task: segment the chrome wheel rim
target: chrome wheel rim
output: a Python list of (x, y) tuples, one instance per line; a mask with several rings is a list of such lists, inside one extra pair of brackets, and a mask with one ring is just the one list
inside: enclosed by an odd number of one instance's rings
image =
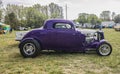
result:
[(35, 45), (32, 43), (27, 43), (23, 46), (23, 50), (25, 54), (30, 55), (34, 54), (35, 50)]
[(100, 46), (99, 50), (100, 54), (104, 55), (108, 55), (111, 51), (111, 49), (109, 45), (108, 44), (104, 44)]

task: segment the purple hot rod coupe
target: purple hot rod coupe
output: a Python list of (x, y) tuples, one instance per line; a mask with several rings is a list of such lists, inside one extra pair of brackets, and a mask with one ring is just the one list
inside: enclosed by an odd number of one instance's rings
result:
[(68, 20), (54, 19), (49, 20), (45, 21), (43, 28), (34, 29), (34, 30), (27, 32), (22, 33), (22, 32), (17, 34), (16, 40), (19, 40), (20, 42), (19, 46), (20, 50), (20, 54), (21, 53), (23, 57), (35, 57), (43, 50), (50, 50), (61, 51), (74, 52), (79, 51), (84, 52), (90, 50), (96, 50), (97, 53), (102, 56), (106, 56), (110, 55), (112, 51), (112, 47), (111, 46), (104, 38), (104, 33), (100, 30), (101, 31), (89, 30), (84, 30), (75, 28), (75, 25), (72, 21)]

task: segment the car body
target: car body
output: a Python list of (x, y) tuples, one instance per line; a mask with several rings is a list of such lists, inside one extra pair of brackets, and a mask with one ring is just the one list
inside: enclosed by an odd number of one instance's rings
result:
[(73, 22), (69, 20), (55, 19), (50, 19), (52, 20), (47, 20), (44, 24), (43, 29), (36, 29), (31, 31), (27, 33), (23, 36), (21, 34), (21, 39), (17, 39), (20, 40), (20, 44), (19, 45), (20, 51), (24, 58), (25, 57), (34, 57), (38, 55), (40, 51), (45, 50), (49, 50), (62, 51), (73, 52), (80, 51), (84, 52), (86, 51), (95, 49), (96, 50), (98, 54), (103, 55), (103, 56), (110, 55), (112, 51), (112, 47), (111, 46), (104, 38), (104, 33), (102, 31), (88, 30), (76, 29)]
[(114, 28), (116, 31), (120, 31), (120, 24), (119, 23), (115, 25)]

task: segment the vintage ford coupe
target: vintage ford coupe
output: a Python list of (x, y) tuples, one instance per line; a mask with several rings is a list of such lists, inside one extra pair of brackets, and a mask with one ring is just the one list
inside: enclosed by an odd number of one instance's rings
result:
[(34, 29), (34, 30), (27, 32), (20, 32), (15, 35), (17, 35), (16, 40), (19, 40), (20, 42), (19, 46), (20, 50), (20, 54), (21, 53), (23, 57), (35, 57), (43, 50), (51, 50), (58, 51), (73, 52), (77, 52), (82, 51), (80, 52), (85, 52), (89, 50), (93, 50), (94, 49), (97, 53), (98, 54), (102, 56), (106, 56), (110, 55), (112, 51), (112, 47), (111, 46), (104, 38), (104, 33), (100, 30), (101, 31), (89, 30), (84, 30), (75, 28), (75, 24), (72, 21), (68, 20), (56, 19), (53, 19), (45, 21), (43, 28)]

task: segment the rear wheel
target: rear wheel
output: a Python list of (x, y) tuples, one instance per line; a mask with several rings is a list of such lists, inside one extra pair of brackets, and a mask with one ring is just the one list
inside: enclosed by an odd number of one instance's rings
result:
[(107, 56), (111, 54), (112, 50), (112, 48), (110, 44), (106, 43), (101, 43), (103, 44), (100, 44), (97, 50), (96, 50), (99, 55), (103, 56)]
[(40, 45), (36, 40), (26, 40), (21, 43), (20, 44), (20, 52), (22, 55), (22, 56), (26, 58), (31, 57), (35, 57), (39, 54), (40, 50), (41, 50)]

